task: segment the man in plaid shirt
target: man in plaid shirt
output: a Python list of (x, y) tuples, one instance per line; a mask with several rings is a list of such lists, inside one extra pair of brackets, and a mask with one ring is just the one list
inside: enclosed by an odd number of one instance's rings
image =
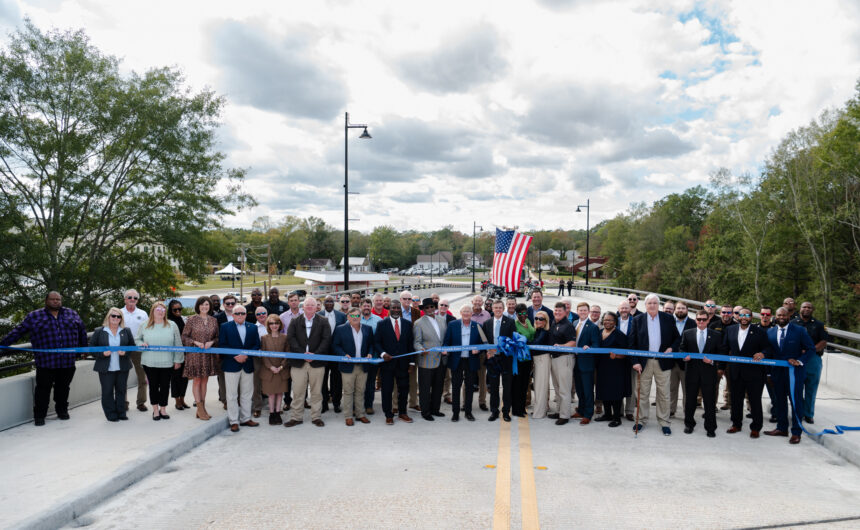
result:
[[(46, 349), (80, 347), (86, 347), (88, 343), (86, 331), (83, 321), (75, 311), (62, 306), (62, 296), (53, 290), (46, 295), (45, 308), (30, 312), (25, 319), (0, 341), (0, 345), (7, 346), (12, 344), (24, 335), (29, 335), (33, 348)], [(52, 387), (54, 391), (55, 412), (61, 420), (69, 420), (68, 407), (68, 399), (70, 386), (75, 370), (76, 353), (52, 353), (35, 351), (36, 380), (34, 402), (34, 417), (36, 426), (44, 426)]]

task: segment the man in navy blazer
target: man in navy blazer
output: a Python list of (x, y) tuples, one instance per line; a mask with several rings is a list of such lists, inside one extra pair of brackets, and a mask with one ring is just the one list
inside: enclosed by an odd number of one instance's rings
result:
[[(322, 388), (322, 396), (323, 400), (321, 413), (328, 412), (328, 402), (331, 400), (335, 413), (340, 413), (343, 389), (341, 373), (338, 369), (337, 363), (333, 362), (326, 362), (325, 367)], [(347, 323), (347, 318), (346, 314), (334, 308), (335, 302), (333, 296), (327, 295), (324, 300), (322, 309), (317, 314), (327, 319), (333, 336), (336, 327)]]
[(382, 406), (387, 425), (393, 425), (392, 395), (395, 381), (397, 385), (399, 418), (406, 423), (414, 422), (407, 414), (407, 403), (409, 392), (409, 372), (414, 369), (414, 355), (393, 359), (394, 356), (412, 352), (413, 343), (412, 323), (402, 318), (402, 307), (399, 300), (392, 300), (389, 309), (389, 317), (384, 319), (378, 324), (374, 338), (376, 350), (384, 361), (380, 365), (380, 374), (382, 381)]
[[(473, 392), (471, 390), (474, 384), (477, 373), (480, 367), (479, 350), (447, 351), (448, 367), (451, 371), (452, 383), (452, 422), (459, 421), (461, 386), (465, 383), (465, 416), (468, 421), (475, 421), (472, 411)], [(453, 321), (448, 325), (442, 346), (459, 346), (464, 345), (463, 339), (464, 334), (468, 334), (468, 345), (483, 345), (478, 324), (472, 320), (472, 307), (467, 304), (460, 308), (461, 319)], [(463, 331), (468, 328), (468, 333)]]
[[(260, 425), (252, 419), (251, 412), (253, 389), (253, 376), (254, 370), (253, 359), (245, 354), (234, 355), (221, 355), (221, 364), (225, 379), (227, 406), (227, 415), (231, 431), (237, 433), (240, 424), (244, 426), (255, 427)], [(239, 304), (233, 311), (233, 321), (221, 324), (219, 334), (219, 347), (244, 350), (259, 350), (261, 343), (256, 324), (246, 322), (247, 309)]]
[[(348, 314), (348, 323), (337, 326), (332, 336), (332, 347), (334, 355), (352, 357), (372, 358), (375, 351), (373, 334), (371, 326), (361, 324), (361, 310), (357, 307), (351, 307)], [(343, 384), (344, 419), (347, 426), (354, 426), (353, 414), (360, 423), (370, 423), (366, 416), (364, 404), (364, 395), (367, 377), (366, 365), (344, 362), (337, 365)]]
[[(670, 387), (671, 370), (676, 360), (672, 358), (660, 359), (641, 356), (630, 359), (641, 383), (641, 389), (633, 391), (642, 396), (638, 403), (640, 422), (632, 427), (636, 431), (641, 429), (648, 423), (650, 408), (650, 393), (652, 377), (656, 384), (657, 419), (665, 436), (671, 435), (670, 422)], [(656, 294), (652, 293), (645, 297), (646, 312), (633, 316), (632, 329), (629, 335), (632, 349), (657, 352), (671, 352), (678, 351), (680, 340), (674, 317), (660, 310), (660, 300)]]
[[(577, 353), (574, 370), (574, 384), (578, 401), (578, 405), (572, 418), (579, 419), (582, 426), (590, 423), (594, 412), (594, 363), (593, 354), (585, 353)], [(600, 348), (601, 336), (599, 327), (590, 320), (589, 315), (590, 307), (588, 303), (583, 301), (578, 304), (576, 309), (578, 318), (573, 324), (577, 331), (576, 346), (580, 348)]]
[[(794, 367), (795, 376), (794, 403), (791, 421), (791, 434), (790, 443), (799, 444), (802, 431), (799, 419), (804, 416), (802, 391), (805, 374), (803, 366), (816, 354), (814, 342), (804, 328), (790, 322), (789, 312), (784, 306), (776, 310), (776, 325), (767, 330), (771, 358), (786, 361)], [(787, 400), (790, 390), (789, 367), (771, 367), (771, 374), (775, 395), (774, 409), (777, 420), (777, 429), (763, 433), (770, 436), (788, 436)]]
[[(763, 416), (761, 398), (766, 380), (765, 367), (760, 365), (736, 363), (729, 372), (728, 381), (730, 385), (732, 426), (726, 431), (731, 434), (741, 431), (744, 415), (744, 397), (748, 396), (752, 418), (750, 438), (758, 438), (763, 424)], [(769, 342), (765, 330), (751, 325), (752, 311), (743, 306), (738, 313), (738, 325), (728, 327), (724, 333), (725, 348), (731, 356), (752, 358), (757, 361), (763, 360), (769, 350)]]

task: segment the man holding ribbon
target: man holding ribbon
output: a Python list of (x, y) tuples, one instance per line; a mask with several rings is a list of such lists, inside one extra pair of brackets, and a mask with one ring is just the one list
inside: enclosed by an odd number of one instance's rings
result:
[(441, 408), (442, 389), (445, 376), (446, 365), (442, 363), (442, 354), (438, 351), (428, 351), (432, 348), (441, 346), (447, 327), (447, 322), (444, 316), (436, 315), (437, 302), (430, 298), (425, 298), (420, 307), (424, 314), (413, 325), (413, 346), (416, 351), (423, 352), (418, 354), (418, 368), (419, 402), (422, 417), (428, 421), (434, 421), (435, 417), (444, 417)]
[[(490, 395), (490, 404), (491, 414), (487, 421), (495, 421), (499, 416), (499, 383), (502, 382), (502, 412), (504, 421), (511, 422), (510, 414), (512, 402), (512, 365), (515, 360), (511, 357), (489, 350), (487, 354), (487, 383)], [(516, 327), (514, 320), (503, 315), (504, 309), (504, 303), (500, 299), (494, 301), (492, 305), (493, 316), (482, 325), (489, 344), (498, 343), (500, 337), (512, 338)]]

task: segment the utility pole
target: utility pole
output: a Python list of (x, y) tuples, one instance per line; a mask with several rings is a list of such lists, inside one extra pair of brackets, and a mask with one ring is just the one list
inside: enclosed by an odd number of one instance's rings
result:
[(268, 283), (268, 287), (270, 290), (272, 286), (271, 277), (271, 245), (267, 243), (267, 269)]
[(241, 246), (240, 251), (241, 249), (240, 278), (240, 295), (239, 300), (242, 304), (244, 300), (243, 291), (243, 285), (245, 266), (245, 248)]

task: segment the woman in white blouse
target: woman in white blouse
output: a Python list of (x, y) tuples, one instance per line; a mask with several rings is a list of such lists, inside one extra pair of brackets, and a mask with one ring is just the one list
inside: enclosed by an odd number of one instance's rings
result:
[[(130, 358), (125, 351), (106, 351), (102, 353), (96, 353), (93, 370), (99, 373), (102, 393), (101, 401), (104, 413), (108, 421), (114, 422), (128, 419), (126, 411), (126, 391), (128, 375), (132, 365)], [(135, 342), (130, 330), (124, 326), (124, 319), (121, 310), (112, 306), (108, 311), (102, 326), (95, 330), (90, 340), (90, 346), (134, 346)]]

